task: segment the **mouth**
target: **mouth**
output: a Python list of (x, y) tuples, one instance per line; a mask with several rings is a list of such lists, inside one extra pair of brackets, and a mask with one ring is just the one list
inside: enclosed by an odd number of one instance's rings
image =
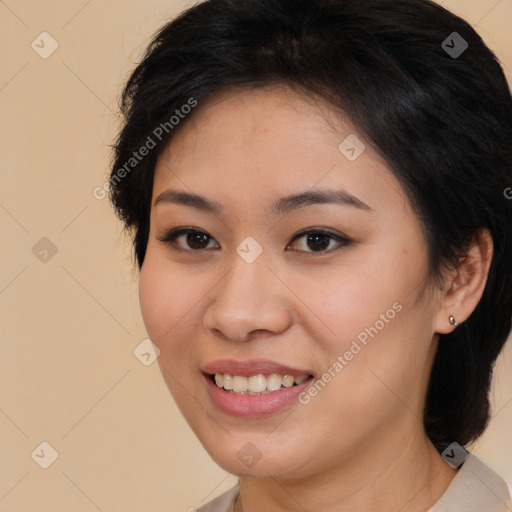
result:
[(213, 362), (202, 369), (203, 374), (207, 387), (208, 393), (214, 405), (223, 412), (233, 416), (253, 417), (275, 413), (286, 407), (299, 404), (297, 397), (314, 381), (314, 375), (307, 370), (294, 368), (267, 360), (257, 360), (243, 362), (231, 360)]
[(249, 376), (216, 373), (209, 376), (212, 381), (215, 382), (216, 386), (232, 394), (252, 396), (259, 396), (275, 392), (284, 388), (288, 388), (299, 385), (313, 376), (310, 374), (306, 374), (294, 376), (289, 374), (281, 374), (273, 373), (265, 375), (260, 374)]

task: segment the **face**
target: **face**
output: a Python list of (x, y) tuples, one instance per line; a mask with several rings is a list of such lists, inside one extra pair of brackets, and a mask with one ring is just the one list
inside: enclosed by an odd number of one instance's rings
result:
[(148, 245), (140, 277), (140, 303), (148, 335), (161, 351), (159, 363), (165, 380), (181, 412), (214, 460), (225, 469), (240, 476), (271, 476), (289, 479), (306, 477), (389, 450), (389, 456), (413, 436), (424, 436), (421, 417), (436, 338), (433, 327), (435, 312), (428, 276), (427, 248), (420, 224), (397, 179), (367, 143), (362, 153), (352, 137), (365, 140), (348, 121), (319, 101), (308, 100), (290, 89), (278, 86), (220, 94), (199, 105), (177, 132), (156, 163)]

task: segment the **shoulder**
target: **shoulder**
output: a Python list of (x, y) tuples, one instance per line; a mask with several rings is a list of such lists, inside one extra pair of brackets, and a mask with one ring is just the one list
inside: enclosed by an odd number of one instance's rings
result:
[(480, 512), (484, 510), (488, 512), (505, 512), (510, 511), (512, 506), (507, 485), (504, 480), (474, 454), (470, 453), (468, 457), (446, 491), (437, 503), (427, 512)]
[(216, 498), (197, 509), (197, 512), (233, 512), (235, 504), (236, 498), (239, 492), (239, 486), (238, 484), (233, 487)]

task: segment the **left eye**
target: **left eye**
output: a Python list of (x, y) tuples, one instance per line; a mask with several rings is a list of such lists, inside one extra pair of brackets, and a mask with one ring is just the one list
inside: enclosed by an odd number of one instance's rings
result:
[(308, 231), (297, 234), (287, 248), (291, 246), (295, 242), (302, 239), (301, 243), (298, 243), (299, 246), (298, 251), (309, 252), (329, 252), (333, 249), (333, 245), (346, 246), (350, 244), (350, 240), (343, 236), (334, 233), (323, 231)]
[[(198, 252), (213, 247), (208, 247), (212, 241), (216, 243), (215, 249), (220, 247), (211, 236), (206, 232), (188, 228), (178, 228), (170, 231), (163, 237), (158, 239), (159, 241), (182, 250), (194, 252)], [(328, 231), (311, 230), (301, 232), (294, 236), (287, 248), (294, 244), (298, 240), (303, 239), (303, 247), (307, 247), (307, 249), (293, 249), (299, 252), (331, 252), (333, 248), (330, 243), (334, 242), (343, 247), (350, 244), (350, 240), (346, 237)], [(180, 238), (184, 238), (186, 247), (177, 243)]]

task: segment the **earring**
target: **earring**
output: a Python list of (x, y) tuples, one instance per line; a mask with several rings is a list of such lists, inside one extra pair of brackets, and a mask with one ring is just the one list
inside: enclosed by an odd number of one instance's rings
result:
[(459, 324), (455, 319), (453, 315), (450, 315), (449, 320), (450, 324), (456, 326), (460, 325)]

